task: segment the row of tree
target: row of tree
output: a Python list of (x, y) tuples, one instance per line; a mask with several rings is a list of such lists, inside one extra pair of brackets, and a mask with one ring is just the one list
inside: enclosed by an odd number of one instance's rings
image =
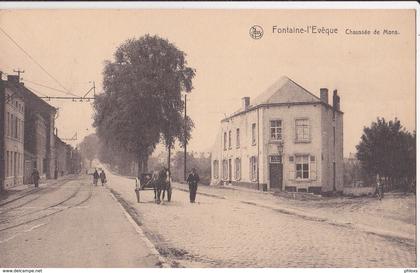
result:
[[(84, 160), (88, 163), (89, 167), (92, 168), (92, 160), (97, 159), (106, 164), (113, 170), (123, 175), (132, 176), (137, 175), (138, 170), (138, 166), (135, 165), (136, 159), (135, 157), (122, 151), (114, 150), (109, 146), (105, 145), (94, 133), (84, 138), (79, 146)], [(187, 161), (188, 169), (195, 168), (200, 175), (202, 183), (210, 184), (211, 174), (211, 156), (207, 153), (197, 153), (191, 152), (187, 154)], [(175, 181), (184, 181), (184, 152), (178, 151), (174, 153), (171, 161), (172, 177)], [(153, 170), (157, 170), (167, 166), (168, 152), (161, 152), (160, 154), (151, 156), (148, 159), (148, 164), (149, 171)]]
[(186, 54), (177, 48), (170, 42), (157, 36), (147, 35), (138, 39), (130, 39), (119, 46), (114, 55), (114, 60), (105, 62), (103, 85), (104, 92), (99, 94), (94, 102), (94, 126), (101, 143), (106, 146), (105, 152), (136, 159), (139, 173), (147, 171), (147, 165), (148, 159), (159, 142), (163, 142), (168, 151), (168, 167), (170, 167), (170, 152), (177, 140), (181, 147), (187, 144), (191, 136), (191, 131), (194, 125), (190, 117), (184, 115), (184, 107), (183, 94), (189, 93), (193, 90), (192, 80), (195, 75), (195, 70), (187, 65)]

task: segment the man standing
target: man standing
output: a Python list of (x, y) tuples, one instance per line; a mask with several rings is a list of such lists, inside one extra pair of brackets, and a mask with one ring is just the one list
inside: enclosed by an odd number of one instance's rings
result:
[(190, 201), (191, 203), (195, 203), (195, 199), (198, 185), (199, 179), (199, 177), (197, 173), (195, 168), (192, 168), (192, 172), (188, 175), (187, 181), (189, 185), (190, 197)]
[(40, 176), (38, 170), (35, 168), (34, 167), (32, 174), (31, 173), (32, 180), (36, 188), (37, 187), (39, 186), (39, 182)]
[(103, 168), (100, 174), (100, 177), (102, 186), (104, 186), (104, 185), (106, 182), (106, 176), (104, 171)]
[(96, 187), (97, 186), (98, 178), (99, 180), (99, 175), (96, 169), (95, 168), (95, 172), (93, 174), (93, 183)]

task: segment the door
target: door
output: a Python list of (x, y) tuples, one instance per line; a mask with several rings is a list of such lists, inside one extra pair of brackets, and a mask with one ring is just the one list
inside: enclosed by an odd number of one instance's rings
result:
[(272, 156), (271, 158), (270, 156), (269, 170), (270, 188), (282, 190), (283, 174), (283, 166), (281, 162), (281, 158), (277, 156)]
[(14, 154), (13, 159), (13, 167), (14, 185), (17, 185), (17, 175), (18, 177), (17, 168), (18, 161), (17, 158), (17, 152), (12, 153)]
[(231, 159), (229, 159), (228, 163), (229, 167), (228, 165), (229, 175), (229, 182), (233, 181), (232, 180), (232, 168)]

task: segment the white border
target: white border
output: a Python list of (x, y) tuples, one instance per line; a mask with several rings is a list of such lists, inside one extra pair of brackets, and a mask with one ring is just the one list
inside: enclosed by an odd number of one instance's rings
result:
[[(61, 2), (57, 1), (51, 2), (13, 2), (0, 2), (0, 9), (6, 10), (9, 9), (233, 9), (315, 9), (416, 9), (416, 45), (418, 51), (419, 34), (420, 24), (418, 19), (420, 6), (416, 1), (392, 2), (363, 2), (359, 1), (345, 2), (211, 2), (207, 1), (193, 2), (67, 2)], [(404, 268), (289, 268), (273, 269), (275, 268), (253, 269), (249, 268), (243, 269), (238, 268), (220, 269), (187, 269), (170, 269), (170, 271), (183, 271), (187, 270), (192, 271), (208, 272), (218, 270), (226, 271), (255, 272), (341, 272), (404, 272)], [(420, 68), (418, 53), (416, 55), (416, 128), (420, 127), (420, 121), (417, 110), (420, 100), (417, 94), (417, 84), (420, 79), (418, 72)], [(131, 268), (118, 269), (102, 268), (89, 268), (88, 272), (139, 272), (139, 269)], [(43, 272), (81, 272), (87, 270), (80, 268), (43, 268)], [(141, 270), (146, 272), (168, 270), (166, 269), (154, 269), (148, 268)], [(420, 254), (417, 249), (417, 264), (420, 260)], [(417, 172), (417, 181), (419, 181), (420, 176)], [(417, 148), (420, 143), (419, 139), (417, 139)], [(420, 229), (417, 224), (417, 235)], [(417, 194), (417, 204), (419, 204), (419, 198)], [(417, 167), (420, 164), (417, 160)], [(417, 184), (417, 189), (420, 188)]]
[(293, 8), (302, 9), (387, 9), (407, 9), (409, 8), (418, 9), (419, 5), (416, 1), (403, 1), (399, 2), (395, 1), (385, 2), (376, 1), (368, 2), (357, 1), (341, 2), (269, 2), (265, 1), (257, 2), (212, 2), (208, 1), (186, 2), (164, 2), (160, 1), (154, 2), (130, 2), (126, 1), (118, 2), (79, 2), (60, 1), (42, 2), (19, 2), (14, 1), (10, 2), (0, 2), (0, 9), (289, 9)]

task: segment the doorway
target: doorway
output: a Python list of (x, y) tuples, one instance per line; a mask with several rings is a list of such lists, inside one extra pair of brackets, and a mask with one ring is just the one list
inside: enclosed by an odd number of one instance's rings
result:
[(269, 173), (270, 185), (270, 189), (275, 189), (282, 190), (283, 180), (283, 165), (280, 156), (270, 156), (269, 159)]

